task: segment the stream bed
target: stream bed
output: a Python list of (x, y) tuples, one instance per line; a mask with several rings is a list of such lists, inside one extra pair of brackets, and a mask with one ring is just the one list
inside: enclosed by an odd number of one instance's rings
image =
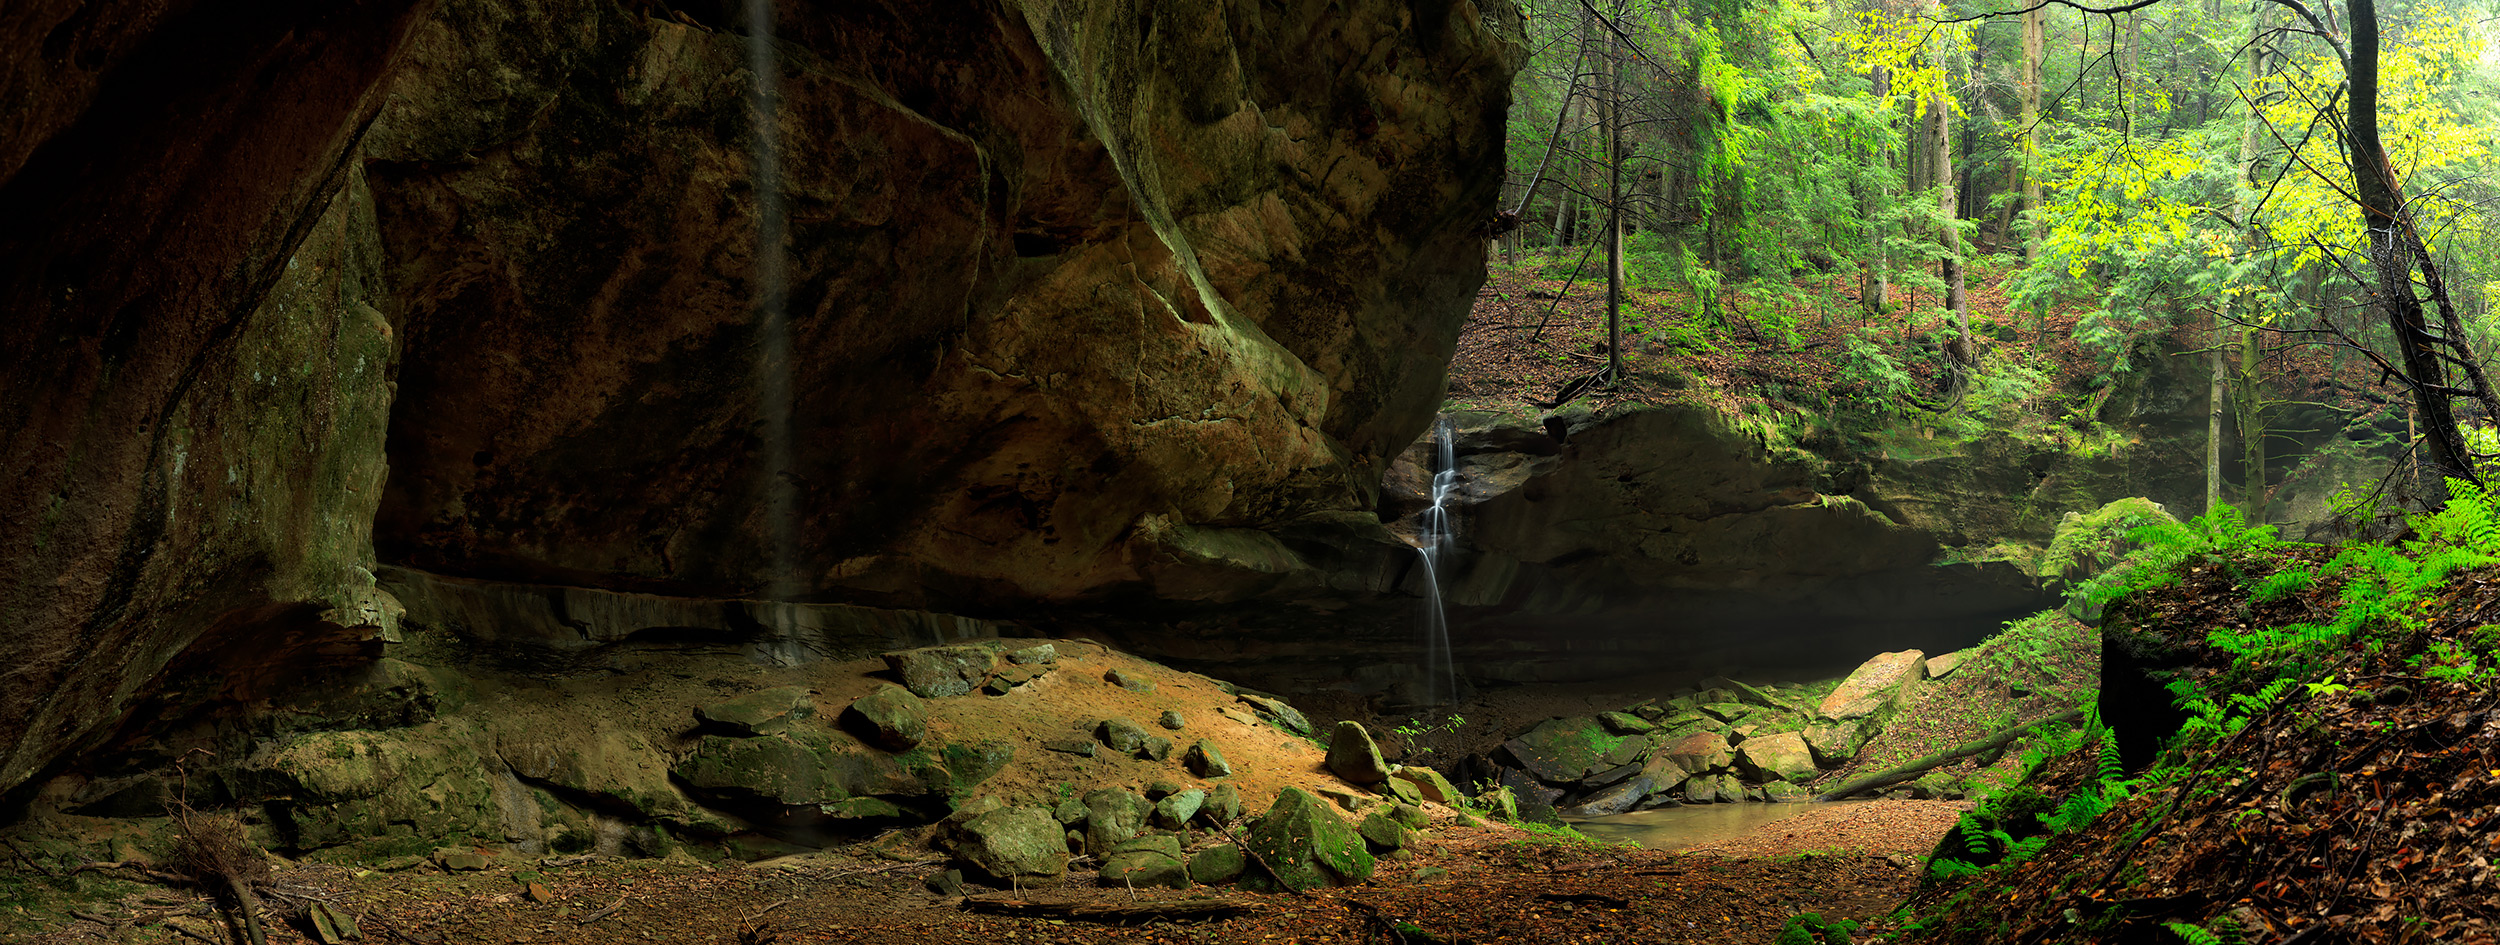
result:
[(1867, 802), (1859, 800), (1819, 803), (1797, 802), (1690, 805), (1590, 818), (1565, 818), (1573, 827), (1593, 839), (1609, 842), (1631, 842), (1650, 849), (1674, 851), (1732, 840), (1768, 824), (1817, 810), (1829, 811)]

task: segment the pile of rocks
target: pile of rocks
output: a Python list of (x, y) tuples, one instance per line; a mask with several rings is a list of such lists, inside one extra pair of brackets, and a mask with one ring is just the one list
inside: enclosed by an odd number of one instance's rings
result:
[(1803, 786), (1849, 761), (1914, 699), (1922, 681), (1949, 673), (1961, 662), (1961, 652), (1930, 658), (1916, 649), (1881, 654), (1867, 661), (1837, 685), (1752, 687), (1733, 680), (1595, 715), (1549, 719), (1507, 741), (1473, 771), (1527, 820), (1551, 820), (1559, 815), (1596, 816), (1685, 804), (1802, 800), (1810, 794)]

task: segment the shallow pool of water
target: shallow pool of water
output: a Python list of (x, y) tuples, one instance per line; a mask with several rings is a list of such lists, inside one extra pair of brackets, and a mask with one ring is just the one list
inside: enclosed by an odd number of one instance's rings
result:
[(1611, 842), (1632, 842), (1650, 849), (1677, 850), (1733, 839), (1770, 823), (1807, 813), (1813, 809), (1865, 803), (1861, 801), (1841, 801), (1819, 804), (1805, 802), (1690, 805), (1592, 818), (1569, 820), (1580, 832), (1594, 839)]

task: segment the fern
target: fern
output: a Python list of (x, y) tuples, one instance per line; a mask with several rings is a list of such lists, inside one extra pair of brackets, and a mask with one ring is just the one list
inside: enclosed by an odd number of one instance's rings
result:
[(1996, 849), (1991, 843), (1991, 831), (1982, 830), (1976, 819), (1966, 814), (1956, 825), (1964, 849), (1971, 857), (1984, 857)]
[(2040, 853), (2047, 845), (2051, 838), (2049, 834), (2039, 834), (2013, 843), (2008, 846), (2005, 861), (2009, 863), (2020, 863)]
[(1928, 869), (1931, 876), (1938, 879), (1954, 879), (1978, 875), (1983, 872), (1984, 868), (1968, 862), (1960, 860), (1938, 858), (1929, 860)]
[(2085, 826), (2110, 808), (2110, 800), (2106, 791), (2095, 789), (2078, 791), (2066, 797), (2054, 811), (2038, 816), (2044, 826), (2055, 832), (2069, 832)]
[(2173, 921), (2164, 923), (2164, 927), (2189, 945), (2227, 945), (2221, 936), (2198, 925)]

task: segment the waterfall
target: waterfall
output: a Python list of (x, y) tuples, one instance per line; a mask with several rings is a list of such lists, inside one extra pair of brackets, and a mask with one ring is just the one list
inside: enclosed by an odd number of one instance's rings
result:
[(788, 600), (804, 594), (807, 584), (798, 573), (798, 501), (793, 439), (792, 345), (788, 323), (784, 212), (778, 134), (778, 60), (772, 42), (772, 0), (746, 0), (748, 67), (752, 75), (753, 133), (751, 157), (757, 219), (754, 266), (757, 325), (757, 395), (763, 443), (763, 493), (771, 560), (766, 596), (775, 600)]
[(1453, 704), (1457, 697), (1441, 574), (1454, 547), (1456, 535), (1447, 505), (1458, 484), (1453, 427), (1447, 416), (1436, 419), (1434, 434), (1437, 448), (1430, 489), (1431, 505), (1421, 515), (1418, 542), (1425, 578), (1424, 663), (1423, 702), (1431, 707)]

